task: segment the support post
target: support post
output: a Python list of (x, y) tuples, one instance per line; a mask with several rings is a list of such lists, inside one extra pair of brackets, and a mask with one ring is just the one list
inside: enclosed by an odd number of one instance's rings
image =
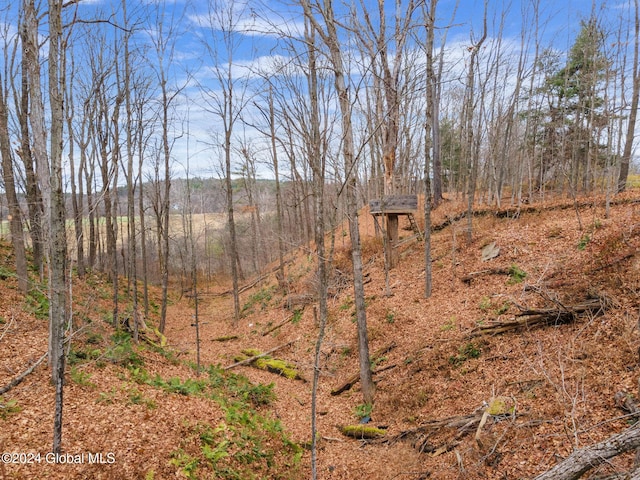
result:
[(387, 261), (390, 268), (394, 268), (398, 262), (398, 257), (397, 250), (395, 247), (399, 237), (399, 225), (398, 214), (385, 214), (387, 226), (386, 227), (386, 249), (385, 254), (387, 257)]

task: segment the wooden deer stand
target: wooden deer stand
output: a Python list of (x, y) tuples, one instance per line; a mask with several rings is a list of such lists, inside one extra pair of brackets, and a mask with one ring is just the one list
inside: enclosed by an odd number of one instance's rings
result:
[(380, 199), (376, 199), (369, 202), (370, 211), (378, 225), (377, 216), (384, 216), (386, 229), (382, 229), (385, 236), (385, 255), (387, 260), (387, 264), (391, 269), (397, 264), (398, 258), (397, 248), (399, 245), (399, 215), (405, 215), (408, 217), (411, 227), (415, 234), (414, 237), (421, 239), (422, 235), (417, 226), (414, 215), (417, 211), (417, 195), (390, 195)]

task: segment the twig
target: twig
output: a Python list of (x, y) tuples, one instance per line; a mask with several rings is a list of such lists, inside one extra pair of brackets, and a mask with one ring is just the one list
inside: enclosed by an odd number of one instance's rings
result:
[(624, 261), (635, 256), (637, 252), (633, 252), (627, 253), (627, 254), (615, 260), (611, 261), (606, 264), (592, 270), (592, 274), (593, 273), (606, 269)]
[(48, 353), (45, 353), (32, 365), (28, 368), (22, 373), (12, 380), (9, 384), (5, 386), (0, 389), (0, 395), (1, 395), (9, 391), (13, 388), (21, 383), (29, 374), (33, 372), (38, 365), (48, 356)]
[[(353, 375), (344, 383), (340, 386), (335, 388), (330, 392), (332, 396), (338, 395), (348, 390), (360, 380), (360, 374), (358, 373)], [(383, 355), (391, 350), (396, 347), (396, 343), (392, 341), (392, 343), (386, 346), (375, 352), (372, 357), (373, 361), (374, 361)], [(383, 367), (377, 371), (371, 373), (375, 374), (385, 370), (389, 368), (393, 368), (393, 366), (389, 367)]]
[(0, 340), (1, 342), (5, 335), (12, 325), (15, 319), (15, 318), (12, 312), (10, 323), (9, 321), (9, 323), (5, 328), (0, 336)]
[(280, 323), (274, 326), (263, 333), (262, 336), (265, 336), (288, 323), (294, 319), (296, 315), (294, 314), (293, 314)]

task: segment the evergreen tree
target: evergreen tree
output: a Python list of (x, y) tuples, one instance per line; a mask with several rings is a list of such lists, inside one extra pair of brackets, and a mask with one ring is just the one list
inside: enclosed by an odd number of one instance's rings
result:
[(594, 18), (582, 23), (580, 31), (568, 54), (566, 64), (560, 68), (552, 55), (542, 56), (548, 60), (543, 67), (548, 72), (544, 83), (539, 92), (547, 101), (536, 136), (536, 142), (541, 150), (538, 177), (538, 188), (551, 179), (560, 180), (563, 185), (568, 178), (570, 188), (574, 191), (581, 187), (584, 191), (591, 188), (598, 167), (603, 165), (603, 147), (600, 140), (602, 132), (607, 123), (608, 116), (602, 95), (605, 79), (611, 64), (604, 54), (604, 34)]

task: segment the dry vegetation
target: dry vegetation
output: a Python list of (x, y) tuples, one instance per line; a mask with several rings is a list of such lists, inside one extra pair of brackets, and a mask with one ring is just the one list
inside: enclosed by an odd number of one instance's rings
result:
[[(466, 220), (454, 220), (463, 208), (450, 201), (435, 212), (433, 243), (434, 289), (431, 299), (423, 299), (424, 268), (422, 243), (408, 242), (402, 246), (400, 265), (390, 273), (391, 296), (386, 295), (381, 242), (375, 238), (370, 216), (361, 216), (371, 352), (395, 344), (375, 361), (377, 396), (373, 409), (363, 405), (357, 383), (339, 396), (330, 393), (357, 372), (357, 352), (347, 239), (338, 235), (319, 395), (319, 479), (509, 479), (530, 478), (548, 469), (576, 448), (592, 444), (628, 427), (630, 420), (614, 401), (618, 391), (638, 396), (640, 296), (640, 203), (637, 189), (617, 198), (607, 217), (602, 199), (584, 199), (578, 214), (571, 203), (536, 204), (500, 219), (489, 211), (475, 218), (473, 243), (465, 243)], [(44, 364), (0, 399), (0, 451), (42, 453), (41, 464), (0, 465), (1, 478), (292, 478), (309, 478), (310, 402), (313, 350), (316, 334), (313, 303), (314, 262), (310, 251), (298, 250), (288, 268), (288, 291), (280, 291), (271, 277), (242, 294), (243, 318), (237, 326), (231, 325), (232, 299), (220, 293), (229, 286), (206, 287), (201, 296), (201, 354), (206, 370), (196, 377), (192, 299), (175, 297), (169, 313), (166, 348), (132, 345), (127, 335), (109, 327), (109, 287), (95, 276), (74, 287), (74, 329), (65, 395), (64, 452), (113, 454), (113, 464), (46, 464), (44, 456), (51, 448), (54, 397)], [(27, 300), (18, 295), (11, 272), (10, 248), (4, 244), (0, 251), (0, 363), (0, 387), (7, 384), (46, 352), (46, 303), (36, 290)], [(566, 311), (594, 297), (601, 300), (602, 308), (543, 324), (526, 323), (497, 335), (476, 335), (478, 327), (511, 321), (529, 309)], [(245, 348), (263, 352), (291, 342), (271, 355), (296, 365), (300, 379), (292, 379), (245, 365), (226, 371), (208, 365), (229, 366)], [(370, 426), (383, 427), (386, 435), (367, 441), (344, 436), (340, 429), (370, 414)], [(601, 476), (629, 470), (634, 456), (624, 454), (596, 470)], [(481, 248), (495, 241), (501, 254), (485, 263), (481, 259)], [(293, 298), (305, 299), (305, 306), (289, 301)]]

